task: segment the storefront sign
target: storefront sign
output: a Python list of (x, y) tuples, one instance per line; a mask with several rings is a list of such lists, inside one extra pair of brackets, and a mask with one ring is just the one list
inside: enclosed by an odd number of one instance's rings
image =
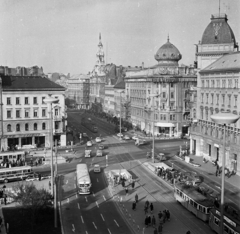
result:
[[(224, 220), (233, 226), (236, 227), (236, 223), (230, 220), (228, 217), (224, 216)], [(220, 212), (216, 210), (216, 214), (220, 216), (221, 216), (221, 213)]]
[(6, 135), (1, 137), (2, 139), (7, 138), (18, 138), (29, 137), (44, 136), (47, 134), (38, 133), (34, 133), (36, 134), (30, 134), (16, 135)]

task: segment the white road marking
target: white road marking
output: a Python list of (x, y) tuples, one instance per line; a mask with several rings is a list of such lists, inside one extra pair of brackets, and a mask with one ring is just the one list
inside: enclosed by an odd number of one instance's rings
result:
[(99, 207), (98, 202), (96, 200), (96, 204), (99, 209)]
[(87, 197), (85, 195), (86, 202), (88, 202)]
[(109, 234), (111, 234), (111, 231), (108, 229)]
[(72, 231), (75, 232), (75, 227), (73, 223), (72, 226)]
[(78, 198), (78, 195), (76, 193), (76, 198)]
[(102, 214), (100, 214), (103, 220), (104, 222), (105, 220)]
[(78, 202), (78, 209), (80, 209), (80, 204)]
[(67, 200), (68, 204), (69, 202), (69, 197)]
[(82, 223), (84, 223), (83, 217), (81, 216)]
[(119, 228), (119, 225), (115, 219), (114, 221)]
[(97, 227), (94, 222), (92, 222), (95, 228), (96, 230), (97, 228)]
[(87, 234), (88, 234), (87, 230), (86, 233)]
[(68, 184), (68, 180), (66, 180), (66, 184)]
[(99, 182), (98, 178), (97, 177), (97, 182)]
[(106, 202), (106, 199), (104, 195), (103, 194), (103, 198)]

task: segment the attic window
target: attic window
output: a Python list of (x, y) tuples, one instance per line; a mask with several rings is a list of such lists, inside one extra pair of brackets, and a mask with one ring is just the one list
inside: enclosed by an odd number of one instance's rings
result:
[(221, 63), (225, 63), (225, 61), (224, 61)]
[(174, 57), (174, 54), (172, 52), (171, 57)]
[(235, 63), (237, 60), (234, 60)]
[(167, 54), (163, 54), (164, 58), (166, 55)]
[(215, 40), (217, 40), (218, 39), (216, 34), (215, 36)]

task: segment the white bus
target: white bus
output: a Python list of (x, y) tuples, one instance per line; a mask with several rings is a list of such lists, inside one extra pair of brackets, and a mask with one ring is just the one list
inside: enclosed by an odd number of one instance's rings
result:
[(77, 181), (78, 193), (81, 194), (90, 194), (91, 182), (91, 181), (88, 168), (86, 164), (77, 164), (76, 172), (77, 174)]
[(16, 167), (0, 169), (0, 182), (9, 183), (7, 182), (19, 180), (23, 180), (30, 176), (31, 175), (33, 175), (33, 172), (31, 166), (24, 166), (20, 167)]

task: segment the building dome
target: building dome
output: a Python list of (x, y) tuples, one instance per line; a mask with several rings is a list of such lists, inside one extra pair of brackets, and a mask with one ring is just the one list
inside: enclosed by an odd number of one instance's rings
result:
[(182, 57), (182, 56), (179, 51), (174, 45), (169, 42), (169, 37), (167, 41), (167, 42), (159, 48), (156, 54), (155, 53), (155, 58), (160, 64), (162, 63), (167, 64), (165, 63), (170, 63), (177, 64), (178, 62)]
[(228, 25), (227, 20), (227, 15), (225, 14), (219, 14), (215, 15), (212, 15), (211, 17), (211, 21), (205, 30), (203, 34), (201, 44), (225, 44), (234, 43), (234, 47), (236, 44), (235, 37), (233, 32), (230, 26)]

